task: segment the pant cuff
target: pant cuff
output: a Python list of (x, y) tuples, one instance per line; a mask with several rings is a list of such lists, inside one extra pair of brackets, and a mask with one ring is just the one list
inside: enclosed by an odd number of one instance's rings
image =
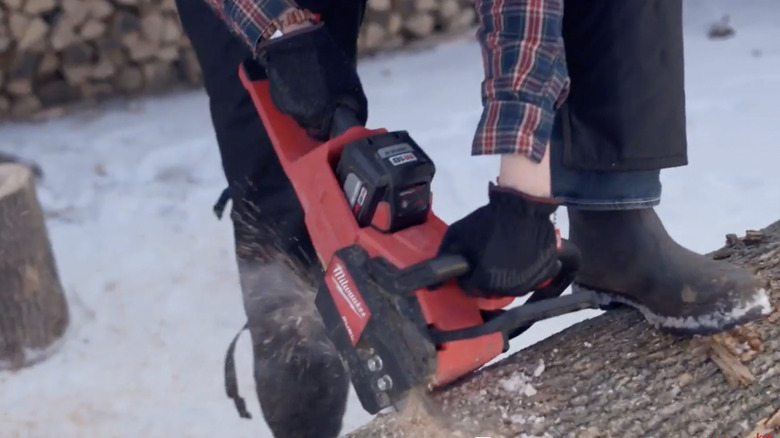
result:
[(567, 197), (554, 197), (560, 202), (568, 208), (587, 210), (624, 210), (650, 208), (654, 207), (660, 204), (660, 197), (644, 198), (601, 200), (590, 200)]
[(648, 208), (654, 207), (660, 203), (662, 188), (660, 177), (660, 170), (625, 172), (594, 171), (568, 168), (563, 165), (563, 138), (560, 117), (557, 117), (553, 130), (550, 143), (550, 163), (552, 196), (567, 207), (592, 210), (622, 210)]

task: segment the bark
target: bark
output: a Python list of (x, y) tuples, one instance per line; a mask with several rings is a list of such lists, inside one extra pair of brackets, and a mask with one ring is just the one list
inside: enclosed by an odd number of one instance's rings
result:
[(69, 323), (69, 313), (65, 296), (60, 281), (41, 207), (36, 195), (33, 172), (27, 167), (19, 164), (0, 164), (0, 369), (18, 369), (44, 359), (55, 350)]
[(718, 336), (686, 338), (662, 334), (649, 326), (637, 311), (627, 308), (613, 310), (575, 325), (433, 394), (400, 413), (380, 416), (364, 427), (347, 436), (356, 438), (381, 437), (555, 437), (753, 437), (780, 433), (780, 261), (780, 225), (779, 221), (760, 231), (750, 231), (743, 237), (728, 235), (726, 245), (708, 256), (744, 267), (765, 278), (769, 286), (774, 314)]

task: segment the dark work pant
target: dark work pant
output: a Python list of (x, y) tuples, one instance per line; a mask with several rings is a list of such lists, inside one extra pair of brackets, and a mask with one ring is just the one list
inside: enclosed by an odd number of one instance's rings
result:
[[(203, 0), (176, 0), (182, 25), (194, 48), (201, 67), (232, 207), (231, 218), (234, 226), (237, 261), (249, 331), (252, 337), (256, 388), (265, 421), (277, 438), (334, 438), (340, 430), (349, 388), (349, 377), (325, 331), (313, 303), (312, 285), (320, 278), (321, 267), (305, 227), (303, 211), (274, 151), (260, 117), (238, 77), (239, 65), (250, 57), (250, 51), (238, 37), (233, 35)], [(332, 35), (350, 58), (355, 58), (359, 23), (365, 0), (299, 0), (298, 4), (321, 14)], [(280, 266), (294, 267), (296, 276)], [(301, 276), (308, 285), (302, 285), (296, 280)]]
[(563, 36), (571, 87), (568, 99), (556, 116), (551, 143), (551, 170), (553, 195), (570, 208), (615, 210), (650, 207), (659, 204), (661, 196), (660, 169), (687, 165), (687, 154), (683, 51), (682, 0), (604, 0), (596, 2), (564, 0)]

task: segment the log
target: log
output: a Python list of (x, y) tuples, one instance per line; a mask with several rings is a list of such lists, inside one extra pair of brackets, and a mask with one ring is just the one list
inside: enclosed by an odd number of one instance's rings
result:
[(707, 256), (746, 268), (767, 281), (774, 313), (729, 332), (707, 337), (679, 337), (663, 334), (653, 328), (632, 308), (618, 308), (579, 323), (487, 367), (450, 386), (413, 399), (410, 407), (399, 413), (381, 415), (365, 426), (345, 436), (354, 438), (435, 437), (614, 437), (754, 437), (780, 433), (780, 260), (780, 225), (779, 221), (759, 231), (750, 231), (743, 237), (728, 235), (726, 245)]
[(14, 163), (1, 163), (0, 168), (0, 369), (19, 369), (44, 360), (57, 350), (69, 324), (69, 310), (60, 280), (43, 215), (36, 193), (33, 172), (26, 166)]

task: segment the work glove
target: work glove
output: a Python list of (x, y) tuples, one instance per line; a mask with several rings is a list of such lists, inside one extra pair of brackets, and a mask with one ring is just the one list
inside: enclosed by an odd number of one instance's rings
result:
[(559, 204), (551, 199), (534, 197), (512, 189), (489, 183), (489, 203), (450, 225), (444, 236), (438, 254), (459, 254), (466, 258), (472, 269), (456, 280), (467, 295), (487, 298), (524, 295), (534, 290), (558, 274), (560, 269), (557, 257), (557, 241), (555, 229), (550, 217)]
[(367, 118), (367, 100), (357, 73), (355, 63), (349, 59), (338, 46), (324, 24), (318, 23), (263, 42), (258, 47), (258, 58), (265, 68), (269, 81), (269, 90), (272, 101), (281, 112), (290, 116), (312, 137), (321, 141), (329, 140), (332, 119), (336, 107), (341, 105), (350, 109), (356, 116), (361, 125), (365, 125)]

